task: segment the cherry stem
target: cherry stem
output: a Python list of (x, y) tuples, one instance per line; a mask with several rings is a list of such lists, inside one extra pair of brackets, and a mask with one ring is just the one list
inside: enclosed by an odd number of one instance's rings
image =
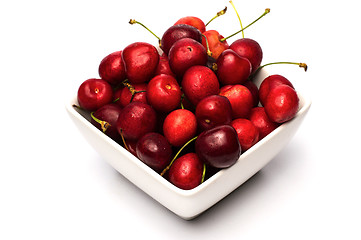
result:
[(180, 103), (181, 109), (184, 109), (183, 101), (185, 97), (185, 96), (184, 92), (181, 96), (181, 100)]
[(94, 112), (91, 112), (90, 114), (93, 120), (94, 120), (101, 125), (101, 130), (102, 128), (103, 134), (111, 125), (111, 124), (105, 121), (99, 119), (94, 116)]
[(203, 164), (203, 170), (202, 174), (201, 183), (203, 183), (205, 178), (206, 168), (206, 164)]
[(252, 75), (253, 76), (257, 74), (263, 67), (271, 65), (280, 64), (286, 64), (297, 65), (302, 68), (304, 68), (305, 72), (307, 71), (308, 67), (306, 63), (292, 62), (271, 62), (273, 63), (268, 63), (263, 65), (259, 67), (258, 68)]
[(147, 92), (144, 90), (138, 90), (140, 91), (135, 90), (135, 88), (129, 83), (125, 81), (122, 82), (124, 86), (128, 88), (132, 96), (131, 97), (130, 102), (132, 102), (136, 93)]
[(129, 23), (133, 25), (134, 24), (138, 24), (145, 28), (146, 29), (154, 36), (158, 39), (159, 47), (160, 45), (161, 39), (154, 33), (148, 28), (143, 24), (139, 22), (134, 19), (130, 19)]
[(221, 39), (220, 41), (222, 42), (236, 35), (241, 32), (242, 32), (246, 29), (252, 25), (260, 19), (266, 15), (270, 12), (270, 10), (268, 7), (263, 14), (251, 23), (244, 28), (242, 28), (242, 29), (227, 37)]
[(205, 39), (207, 51), (208, 56), (212, 57), (212, 54), (214, 54), (210, 51), (209, 46), (208, 40), (206, 36), (203, 34), (202, 35)]
[(127, 151), (130, 151), (125, 141), (124, 137), (122, 133), (122, 131), (124, 130), (120, 129), (120, 132), (119, 132), (123, 143)]
[[(240, 23), (241, 29), (243, 29), (243, 26), (239, 15), (237, 10), (236, 9), (236, 8), (232, 0), (229, 1), (235, 11), (236, 14)], [(244, 33), (242, 30), (242, 38), (244, 38)]]
[(224, 8), (224, 9), (216, 13), (218, 14), (215, 16), (207, 22), (208, 23), (204, 25), (206, 26), (210, 23), (215, 19), (219, 17), (220, 16), (225, 14), (227, 10), (227, 7)]
[(198, 136), (195, 137), (191, 139), (182, 146), (176, 154), (170, 163), (160, 174), (162, 177), (166, 172), (167, 171), (168, 171), (173, 163), (177, 158), (178, 156), (185, 147), (198, 138)]

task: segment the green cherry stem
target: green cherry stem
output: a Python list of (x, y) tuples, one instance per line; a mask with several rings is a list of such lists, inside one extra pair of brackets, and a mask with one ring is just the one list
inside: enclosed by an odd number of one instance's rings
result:
[(206, 164), (203, 164), (203, 170), (202, 174), (201, 183), (203, 183), (205, 179), (206, 168)]
[(160, 174), (162, 177), (166, 172), (167, 171), (168, 171), (173, 163), (177, 158), (178, 156), (185, 147), (198, 138), (198, 136), (195, 137), (191, 139), (182, 146), (171, 161), (170, 163)]
[[(236, 9), (236, 8), (232, 0), (229, 1), (233, 8), (237, 16), (240, 23), (241, 29), (243, 29), (242, 21), (241, 20), (237, 10)], [(244, 31), (242, 31), (242, 38), (244, 38)]]
[(270, 62), (272, 63), (268, 63), (261, 66), (251, 75), (254, 76), (263, 68), (270, 65), (283, 64), (285, 64), (298, 65), (301, 69), (302, 67), (305, 71), (306, 72), (308, 68), (307, 64), (306, 63), (292, 62)]
[(121, 129), (120, 128), (120, 132), (119, 132), (123, 143), (127, 151), (130, 151), (128, 146), (127, 145), (124, 137), (122, 132), (124, 131)]
[(160, 46), (161, 39), (153, 32), (147, 27), (143, 24), (139, 22), (134, 19), (130, 19), (129, 23), (133, 25), (134, 24), (138, 24), (145, 28), (146, 29), (154, 36), (158, 39), (158, 42)]
[(107, 122), (99, 119), (94, 116), (94, 112), (91, 112), (90, 114), (93, 120), (94, 120), (98, 123), (99, 123), (103, 132), (103, 133), (112, 125)]
[(212, 22), (212, 21), (220, 16), (224, 15), (226, 12), (227, 11), (227, 7), (224, 8), (224, 9), (216, 13), (218, 14), (215, 16), (206, 23), (205, 26), (209, 26), (207, 25)]
[(207, 37), (203, 34), (202, 33), (202, 37), (206, 38), (205, 39), (207, 51), (208, 56), (210, 56), (211, 58), (212, 54), (212, 53), (209, 48), (209, 45)]
[(251, 23), (244, 28), (242, 28), (242, 29), (227, 37), (221, 39), (220, 41), (222, 42), (236, 35), (241, 32), (242, 32), (246, 29), (252, 25), (260, 19), (266, 15), (270, 12), (270, 10), (268, 7), (263, 14)]

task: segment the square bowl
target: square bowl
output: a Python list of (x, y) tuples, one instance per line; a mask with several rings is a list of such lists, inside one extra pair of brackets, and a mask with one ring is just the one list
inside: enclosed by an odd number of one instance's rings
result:
[[(85, 112), (73, 107), (74, 104), (78, 104), (76, 95), (66, 104), (66, 110), (76, 126), (90, 144), (104, 159), (109, 164), (121, 174), (154, 199), (173, 212), (182, 218), (188, 220), (194, 218), (215, 204), (241, 185), (247, 180), (264, 167), (268, 163), (281, 151), (294, 135), (304, 119), (311, 105), (311, 100), (303, 95), (296, 88), (300, 101), (299, 110), (294, 118), (280, 126), (241, 155), (237, 162), (232, 166), (226, 169), (222, 169), (197, 187), (190, 190), (183, 190), (175, 186), (142, 162), (120, 145), (107, 136), (90, 123), (89, 118)], [(253, 81), (259, 86), (263, 79), (271, 74), (262, 69)]]

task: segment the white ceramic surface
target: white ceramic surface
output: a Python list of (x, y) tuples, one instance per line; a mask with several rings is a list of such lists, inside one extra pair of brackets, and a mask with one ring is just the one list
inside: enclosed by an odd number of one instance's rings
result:
[[(273, 159), (276, 154), (289, 142), (296, 132), (306, 115), (311, 105), (311, 100), (302, 95), (296, 88), (300, 99), (300, 108), (295, 118), (288, 122), (283, 124), (240, 156), (239, 160), (230, 168), (221, 170), (199, 186), (191, 190), (183, 190), (176, 187), (155, 172), (122, 147), (93, 126), (80, 111), (71, 105), (77, 104), (76, 96), (71, 99), (66, 108), (71, 118), (85, 138), (98, 153), (114, 168), (138, 187), (171, 211), (186, 220), (192, 219), (215, 204), (242, 184), (260, 170)], [(269, 74), (262, 69), (255, 80), (257, 86)]]

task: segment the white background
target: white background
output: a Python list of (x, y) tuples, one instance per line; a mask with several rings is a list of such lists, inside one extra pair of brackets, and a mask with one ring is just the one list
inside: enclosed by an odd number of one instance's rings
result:
[(130, 17), (142, 22), (160, 35), (181, 16), (195, 15), (206, 21), (227, 5), (229, 12), (209, 25), (208, 29), (216, 29), (225, 36), (239, 29), (237, 17), (228, 1), (190, 1), (110, 1), (48, 1), (34, 0), (30, 1), (1, 1), (0, 6), (0, 105), (1, 142), (0, 181), (0, 239), (141, 239), (229, 239), (361, 239), (360, 226), (361, 219), (360, 174), (361, 163), (359, 138), (360, 132), (360, 55), (359, 8), (356, 1), (246, 1), (234, 0), (244, 25), (254, 20), (267, 8), (272, 9), (269, 14), (245, 32), (245, 36), (257, 40), (264, 49), (264, 63), (276, 61), (300, 61), (309, 64), (309, 71), (305, 73), (296, 66), (283, 65), (269, 68), (287, 77), (297, 79), (295, 86), (311, 97), (313, 104), (302, 126), (289, 144), (262, 171), (206, 212), (192, 221), (182, 220), (140, 190), (110, 167), (87, 143), (67, 116), (65, 105), (75, 94), (80, 83), (88, 78), (97, 77), (98, 64), (107, 54), (121, 49), (135, 41), (146, 41), (155, 45), (158, 41), (138, 25), (128, 25)]

